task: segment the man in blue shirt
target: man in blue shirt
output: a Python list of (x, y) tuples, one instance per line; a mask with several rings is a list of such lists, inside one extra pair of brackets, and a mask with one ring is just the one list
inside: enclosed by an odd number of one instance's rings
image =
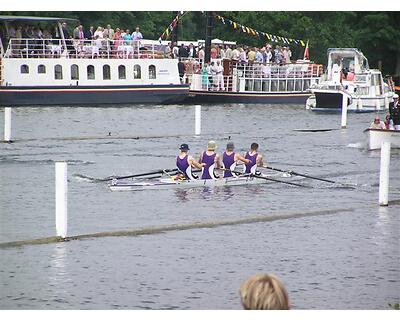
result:
[(139, 30), (140, 30), (138, 26), (136, 27), (136, 31), (132, 33), (132, 40), (136, 41), (139, 40), (143, 39), (143, 35), (142, 34)]

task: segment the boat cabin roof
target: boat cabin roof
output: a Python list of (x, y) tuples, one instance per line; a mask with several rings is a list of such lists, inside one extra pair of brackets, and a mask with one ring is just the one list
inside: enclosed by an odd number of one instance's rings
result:
[(328, 59), (328, 63), (327, 67), (328, 71), (333, 68), (333, 66), (335, 63), (340, 65), (342, 69), (349, 69), (355, 71), (356, 73), (360, 73), (364, 71), (369, 69), (368, 60), (361, 51), (355, 48), (329, 48), (327, 51)]

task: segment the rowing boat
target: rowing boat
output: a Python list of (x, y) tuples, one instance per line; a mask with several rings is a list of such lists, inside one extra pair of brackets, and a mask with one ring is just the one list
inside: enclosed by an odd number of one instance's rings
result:
[(169, 177), (163, 177), (156, 179), (149, 179), (141, 181), (135, 180), (128, 181), (120, 180), (113, 180), (109, 186), (112, 191), (126, 191), (149, 190), (153, 190), (177, 188), (185, 188), (208, 187), (234, 186), (264, 184), (272, 181), (263, 178), (282, 177), (282, 175), (267, 175), (263, 174), (259, 177), (249, 176), (234, 177), (224, 178), (220, 178), (216, 180), (209, 179), (187, 180), (175, 180), (173, 176)]

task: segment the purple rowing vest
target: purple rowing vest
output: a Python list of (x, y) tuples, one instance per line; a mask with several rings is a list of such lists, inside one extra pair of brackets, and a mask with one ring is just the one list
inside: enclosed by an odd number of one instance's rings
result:
[(236, 164), (234, 160), (235, 156), (235, 152), (234, 151), (231, 155), (227, 155), (225, 151), (223, 154), (222, 161), (225, 169), (229, 169), (231, 171), (224, 171), (224, 178), (235, 176), (236, 178), (237, 174), (230, 172), (235, 170)]
[(216, 153), (210, 156), (206, 154), (205, 150), (202, 155), (202, 163), (203, 163), (207, 164), (203, 167), (202, 175), (201, 179), (216, 179), (215, 175), (214, 174), (215, 161)]
[(187, 155), (182, 159), (178, 156), (176, 161), (176, 165), (179, 170), (184, 174), (186, 179), (190, 179), (193, 180), (194, 178), (192, 175), (191, 171), (191, 167), (188, 162), (188, 155)]
[(249, 159), (250, 161), (250, 163), (249, 164), (245, 164), (245, 169), (244, 173), (250, 173), (255, 174), (257, 167), (256, 161), (258, 154), (259, 153), (255, 153), (255, 154), (251, 156), (248, 151), (245, 156), (245, 159)]

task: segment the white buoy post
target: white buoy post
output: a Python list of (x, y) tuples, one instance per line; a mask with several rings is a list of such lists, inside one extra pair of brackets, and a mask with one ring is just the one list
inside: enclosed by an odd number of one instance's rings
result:
[(12, 114), (11, 107), (5, 107), (4, 114), (4, 141), (7, 142), (11, 142), (11, 116)]
[(200, 135), (201, 133), (201, 105), (196, 105), (195, 108), (195, 135)]
[(347, 95), (343, 93), (342, 96), (342, 109), (341, 124), (341, 128), (343, 129), (347, 128), (347, 114), (348, 100)]
[(58, 237), (66, 238), (67, 234), (67, 194), (68, 190), (67, 177), (67, 162), (55, 162), (55, 173), (56, 195), (56, 233)]
[(379, 205), (382, 206), (387, 206), (388, 204), (389, 182), (389, 173), (390, 161), (391, 143), (387, 141), (386, 141), (382, 143), (381, 148), (380, 170), (379, 191)]

